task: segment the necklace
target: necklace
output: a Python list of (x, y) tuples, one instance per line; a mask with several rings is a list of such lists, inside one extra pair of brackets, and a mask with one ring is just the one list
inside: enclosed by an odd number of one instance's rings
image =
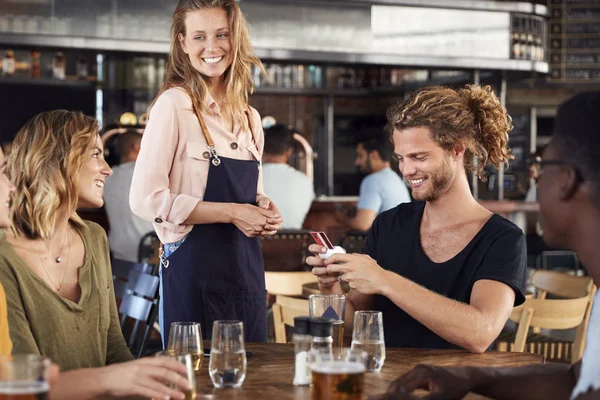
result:
[[(62, 259), (59, 253), (59, 256), (56, 257), (55, 262), (57, 263), (61, 263)], [(66, 236), (67, 238), (68, 230), (68, 225), (67, 228), (65, 231), (65, 238), (63, 240), (63, 247), (64, 247)], [(48, 250), (50, 253), (50, 250), (48, 246)]]
[[(45, 272), (52, 285), (56, 291), (60, 292), (63, 286), (65, 278), (69, 260), (70, 254), (70, 237), (68, 234), (68, 226), (66, 232), (66, 237), (68, 241), (68, 246), (67, 261), (66, 261), (61, 281), (59, 286), (56, 285), (50, 276), (50, 275), (44, 264), (44, 262), (41, 256), (41, 253), (38, 252), (38, 256), (40, 260), (41, 265)], [(55, 261), (58, 263), (62, 262), (60, 255)], [(47, 249), (49, 254), (51, 252)], [(64, 241), (63, 244), (64, 246)]]

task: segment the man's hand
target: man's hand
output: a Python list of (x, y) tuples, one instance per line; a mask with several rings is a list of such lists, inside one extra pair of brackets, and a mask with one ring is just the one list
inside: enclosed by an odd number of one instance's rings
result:
[(354, 253), (355, 254), (335, 254), (327, 258), (324, 263), (328, 274), (334, 276), (338, 276), (339, 280), (348, 282), (351, 289), (355, 290), (359, 293), (367, 295), (376, 294), (382, 294), (384, 288), (389, 282), (389, 276), (390, 272), (380, 267), (377, 262), (367, 255)]
[[(431, 400), (450, 400), (461, 399), (470, 391), (475, 387), (475, 382), (471, 373), (472, 369), (466, 368), (450, 368), (422, 365), (418, 365), (417, 367), (394, 381), (389, 387), (386, 393), (378, 396), (370, 397), (369, 400), (410, 400), (414, 399)], [(424, 397), (417, 397), (412, 393), (418, 389), (424, 389), (429, 391), (428, 395)]]
[(306, 262), (308, 265), (312, 267), (312, 273), (317, 276), (319, 289), (323, 291), (331, 290), (334, 285), (338, 283), (338, 274), (331, 274), (329, 273), (325, 264), (325, 260), (319, 257), (319, 254), (323, 254), (327, 252), (327, 248), (316, 244), (311, 244), (308, 249), (314, 256), (307, 257)]

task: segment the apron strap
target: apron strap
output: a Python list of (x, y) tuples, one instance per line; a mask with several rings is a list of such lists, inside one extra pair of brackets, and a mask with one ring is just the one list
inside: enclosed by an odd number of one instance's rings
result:
[[(190, 98), (192, 103), (193, 110), (197, 117), (202, 131), (209, 147), (211, 151), (212, 155), (216, 156), (216, 152), (214, 143), (207, 128), (201, 113), (196, 104), (193, 100), (193, 98), (188, 90), (185, 87), (184, 89)], [(244, 113), (246, 114), (248, 126), (255, 144), (257, 143), (255, 133), (252, 125), (251, 118), (251, 110), (249, 105), (247, 105), (247, 108)]]

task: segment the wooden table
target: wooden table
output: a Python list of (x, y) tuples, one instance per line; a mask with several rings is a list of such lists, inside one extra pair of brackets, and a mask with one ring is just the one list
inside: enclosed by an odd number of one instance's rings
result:
[[(242, 387), (238, 389), (214, 389), (208, 373), (209, 358), (205, 358), (200, 372), (197, 376), (198, 399), (275, 400), (298, 400), (311, 398), (310, 386), (293, 386), (292, 381), (294, 373), (294, 354), (293, 345), (268, 343), (262, 344), (246, 344), (246, 349), (254, 354), (248, 360), (247, 375)], [(385, 363), (380, 373), (370, 373), (365, 375), (365, 397), (385, 392), (389, 384), (398, 377), (420, 363), (444, 366), (522, 366), (536, 364), (542, 364), (542, 356), (523, 353), (489, 352), (482, 354), (474, 354), (459, 350), (428, 350), (388, 348)], [(469, 394), (465, 399), (483, 399), (484, 397)]]

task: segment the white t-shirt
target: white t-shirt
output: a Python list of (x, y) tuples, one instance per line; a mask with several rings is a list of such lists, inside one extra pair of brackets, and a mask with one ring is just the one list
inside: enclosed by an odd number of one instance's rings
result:
[(315, 197), (313, 185), (309, 178), (306, 175), (287, 164), (275, 163), (265, 163), (263, 166), (263, 180), (265, 193), (275, 204), (279, 209), (283, 217), (282, 229), (301, 229), (305, 218)]
[(129, 195), (135, 162), (130, 162), (113, 167), (113, 175), (107, 178), (104, 187), (104, 195), (105, 207), (110, 226), (109, 237), (109, 244), (114, 257), (134, 262), (138, 262), (138, 247), (141, 239), (145, 234), (154, 230), (151, 222), (142, 219), (134, 214), (131, 210), (129, 204)]
[(592, 390), (600, 390), (600, 291), (598, 291), (594, 298), (594, 302), (587, 330), (585, 351), (583, 355), (579, 379), (575, 387), (571, 396), (571, 400), (575, 399), (580, 395)]

